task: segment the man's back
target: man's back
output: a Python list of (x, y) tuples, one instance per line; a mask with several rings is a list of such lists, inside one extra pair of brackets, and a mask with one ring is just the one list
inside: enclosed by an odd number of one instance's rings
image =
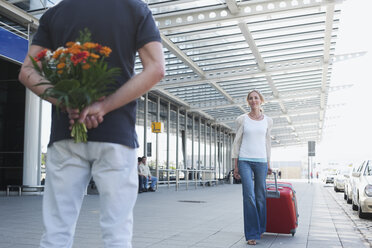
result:
[[(160, 41), (160, 36), (153, 20), (152, 15), (146, 4), (139, 0), (125, 0), (120, 1), (114, 0), (64, 0), (56, 6), (48, 10), (41, 18), (39, 30), (33, 39), (33, 44), (48, 48), (54, 50), (70, 41), (74, 41), (79, 36), (79, 32), (87, 28), (91, 31), (93, 41), (111, 48), (112, 52), (107, 60), (110, 67), (118, 67), (122, 69), (122, 74), (117, 80), (117, 84), (113, 87), (116, 89), (133, 77), (134, 73), (135, 54), (137, 50), (150, 41)], [(136, 107), (136, 101), (132, 101), (124, 106), (106, 115), (105, 120), (99, 127), (88, 132), (88, 141), (95, 141), (117, 143), (133, 147), (138, 147), (137, 137), (135, 131)], [(68, 126), (70, 121), (65, 113), (58, 116), (54, 108), (53, 113), (52, 130), (50, 139), (50, 143), (61, 140), (70, 138)]]

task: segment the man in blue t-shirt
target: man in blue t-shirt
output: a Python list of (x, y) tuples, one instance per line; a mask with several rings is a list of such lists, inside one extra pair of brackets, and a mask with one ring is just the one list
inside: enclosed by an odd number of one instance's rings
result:
[[(148, 6), (140, 0), (127, 0), (123, 1), (109, 0), (64, 0), (46, 12), (40, 19), (40, 24), (21, 69), (19, 79), (25, 86), (39, 96), (49, 85), (34, 86), (44, 80), (33, 67), (29, 56), (34, 57), (45, 48), (53, 50), (77, 39), (81, 30), (88, 28), (91, 32), (93, 41), (111, 48), (112, 52), (107, 61), (110, 67), (120, 67), (122, 72), (115, 85), (116, 91), (102, 100), (94, 103), (87, 107), (80, 113), (76, 110), (67, 109), (65, 113), (57, 112), (55, 106), (57, 100), (52, 98), (48, 99), (53, 105), (50, 141), (48, 149), (46, 179), (43, 203), (43, 218), (45, 230), (40, 244), (41, 248), (52, 248), (56, 247), (71, 248), (77, 220), (86, 188), (92, 175), (100, 195), (102, 237), (106, 248), (131, 247), (133, 216), (133, 209), (137, 196), (138, 181), (135, 149), (139, 146), (135, 130), (136, 110), (136, 99), (152, 88), (164, 75), (164, 61), (160, 35)], [(70, 136), (69, 126), (77, 119), (89, 128), (87, 143), (74, 143)], [(138, 53), (143, 66), (143, 71), (135, 76), (134, 67), (136, 51)]]

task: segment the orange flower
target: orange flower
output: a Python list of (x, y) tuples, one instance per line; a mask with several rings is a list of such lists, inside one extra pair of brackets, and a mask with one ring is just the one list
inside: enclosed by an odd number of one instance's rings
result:
[(81, 51), (81, 49), (77, 47), (73, 46), (75, 47), (71, 47), (67, 49), (67, 53), (70, 53), (74, 55), (80, 53)]
[(58, 70), (57, 72), (58, 74), (62, 74), (63, 72), (63, 70)]
[(56, 59), (63, 53), (64, 49), (59, 49), (54, 52), (52, 57), (55, 59)]
[(90, 64), (87, 64), (87, 63), (83, 65), (82, 68), (82, 69), (86, 70), (90, 68)]
[(89, 50), (87, 49), (92, 49), (96, 48), (97, 44), (92, 42), (87, 42), (83, 44), (83, 48)]
[(76, 43), (72, 46), (73, 48), (82, 49), (82, 46), (80, 44)]
[(74, 43), (73, 45), (66, 49), (65, 53), (69, 53), (76, 54), (81, 52), (81, 50), (82, 46), (77, 43)]
[(94, 53), (90, 53), (90, 57), (94, 59), (96, 59), (100, 58), (100, 56)]
[(57, 69), (62, 69), (67, 65), (64, 63), (60, 63), (57, 65)]
[(102, 47), (99, 52), (100, 52), (100, 54), (104, 55), (106, 57), (110, 56), (109, 55), (112, 51), (109, 47), (105, 46), (106, 47)]
[(76, 43), (71, 41), (66, 43), (66, 47), (71, 47)]

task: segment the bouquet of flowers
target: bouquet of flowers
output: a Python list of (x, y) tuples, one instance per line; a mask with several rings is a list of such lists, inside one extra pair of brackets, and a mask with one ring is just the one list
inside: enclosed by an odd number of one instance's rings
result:
[[(57, 110), (62, 107), (81, 110), (92, 103), (109, 94), (109, 85), (115, 82), (114, 77), (120, 75), (120, 68), (109, 68), (104, 59), (111, 53), (111, 49), (91, 41), (91, 33), (86, 29), (80, 32), (80, 38), (75, 42), (68, 42), (65, 47), (61, 47), (53, 52), (46, 49), (40, 52), (35, 58), (30, 57), (34, 67), (47, 81), (39, 83), (37, 85), (52, 85), (48, 88), (39, 96), (45, 99), (51, 97), (57, 99)], [(75, 142), (87, 142), (87, 130), (85, 124), (75, 121), (72, 127), (71, 134)]]

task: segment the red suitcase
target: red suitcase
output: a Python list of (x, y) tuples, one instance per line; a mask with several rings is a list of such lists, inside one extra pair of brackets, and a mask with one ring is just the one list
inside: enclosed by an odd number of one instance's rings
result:
[(276, 173), (274, 173), (275, 182), (267, 181), (267, 219), (266, 232), (277, 233), (290, 234), (294, 235), (296, 231), (298, 224), (298, 219), (297, 202), (295, 192), (291, 183), (285, 182), (277, 183)]

